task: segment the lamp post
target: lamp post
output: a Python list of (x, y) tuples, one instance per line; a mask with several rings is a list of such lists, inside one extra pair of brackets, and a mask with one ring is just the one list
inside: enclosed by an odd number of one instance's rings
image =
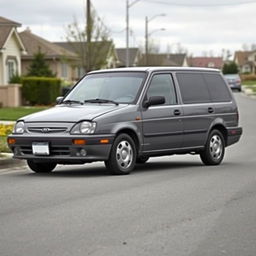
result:
[(129, 67), (130, 63), (129, 62), (129, 8), (133, 6), (135, 4), (141, 0), (134, 0), (134, 1), (130, 3), (129, 0), (126, 0), (126, 67)]
[(163, 13), (162, 14), (158, 14), (153, 16), (154, 17), (148, 18), (146, 15), (145, 20), (145, 64), (148, 65), (148, 39), (151, 34), (157, 31), (164, 31), (165, 29), (163, 28), (155, 30), (150, 33), (148, 33), (148, 23), (154, 19), (158, 17), (165, 16), (167, 15)]

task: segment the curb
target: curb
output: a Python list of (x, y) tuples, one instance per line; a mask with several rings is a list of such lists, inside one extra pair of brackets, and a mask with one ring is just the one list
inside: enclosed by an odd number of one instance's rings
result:
[(3, 169), (14, 167), (21, 167), (25, 166), (25, 162), (26, 163), (24, 160), (13, 159), (12, 157), (8, 156), (6, 157), (0, 158), (0, 170)]
[(256, 99), (256, 94), (255, 91), (254, 93), (252, 89), (244, 87), (242, 87), (242, 92), (248, 97), (252, 99)]

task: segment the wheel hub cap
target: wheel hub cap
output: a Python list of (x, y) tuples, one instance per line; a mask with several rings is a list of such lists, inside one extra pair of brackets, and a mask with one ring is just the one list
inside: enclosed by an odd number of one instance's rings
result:
[(220, 157), (221, 158), (223, 150), (223, 144), (221, 139), (220, 136), (215, 134), (215, 136), (214, 134), (210, 141), (210, 151), (212, 158), (216, 159), (217, 161)]
[(132, 162), (133, 158), (133, 151), (132, 147), (128, 141), (124, 140), (125, 141), (122, 141), (118, 144), (116, 152), (116, 159), (119, 166), (120, 167), (124, 169), (125, 169), (129, 168)]

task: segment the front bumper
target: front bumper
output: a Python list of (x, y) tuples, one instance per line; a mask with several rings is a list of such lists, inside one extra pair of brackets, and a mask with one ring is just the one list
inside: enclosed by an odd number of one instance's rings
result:
[[(59, 136), (53, 135), (42, 136), (34, 135), (27, 135), (9, 135), (7, 139), (15, 139), (15, 143), (8, 145), (14, 154), (13, 158), (22, 159), (32, 159), (38, 161), (46, 161), (66, 164), (79, 163), (84, 163), (96, 161), (103, 161), (108, 159), (114, 138), (114, 134), (92, 135), (87, 136), (83, 135), (57, 135)], [(34, 155), (32, 151), (32, 142), (47, 142), (49, 146), (49, 155)], [(85, 145), (76, 145), (72, 142), (78, 139), (82, 139), (86, 141)], [(86, 152), (86, 155), (80, 153), (82, 149)], [(101, 139), (105, 141), (104, 143), (101, 143)]]
[(229, 146), (239, 141), (243, 131), (242, 128), (243, 127), (232, 127), (227, 129), (227, 145), (225, 146)]

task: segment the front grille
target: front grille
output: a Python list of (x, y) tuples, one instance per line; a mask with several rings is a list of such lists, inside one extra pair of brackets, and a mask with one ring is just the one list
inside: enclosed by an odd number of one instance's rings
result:
[(28, 131), (34, 133), (62, 133), (66, 131), (67, 129), (67, 127), (28, 127)]
[[(50, 156), (66, 156), (70, 155), (70, 148), (68, 147), (52, 146), (50, 148)], [(21, 154), (24, 155), (31, 155), (33, 154), (32, 150), (32, 146), (21, 146), (20, 149)]]

